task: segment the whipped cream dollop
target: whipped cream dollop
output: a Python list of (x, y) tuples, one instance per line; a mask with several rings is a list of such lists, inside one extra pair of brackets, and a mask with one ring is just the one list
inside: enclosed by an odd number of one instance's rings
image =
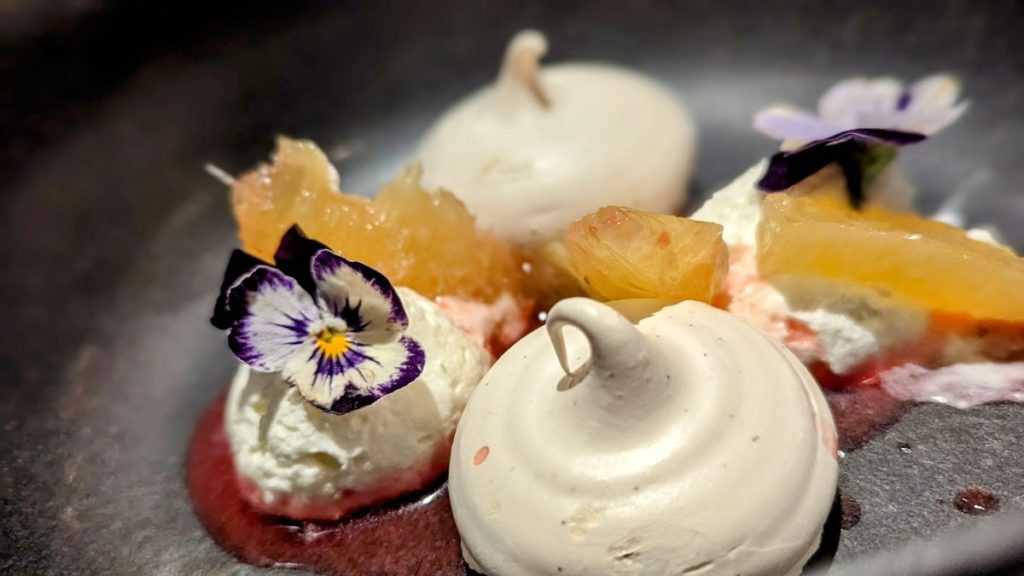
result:
[(409, 320), (407, 334), (422, 344), (427, 362), (421, 374), (414, 382), (366, 407), (341, 415), (326, 413), (307, 402), (276, 373), (255, 373), (245, 366), (240, 367), (232, 383), (226, 407), (226, 429), (243, 495), (261, 510), (298, 519), (334, 519), (351, 512), (426, 487), (444, 473), (456, 424), (470, 395), (490, 364), (487, 352), (455, 326), (437, 305), (409, 289), (397, 288)]
[(838, 472), (835, 425), (825, 400), (810, 374), (788, 350), (733, 315), (698, 302), (685, 302), (664, 308), (635, 324), (611, 307), (581, 297), (562, 301), (551, 310), (547, 325), (522, 339), (492, 367), (470, 400), (457, 433), (450, 468), (451, 502), (467, 562), (489, 576), (576, 574), (779, 574), (796, 574), (818, 546), (821, 530), (834, 500)]
[(458, 196), (477, 217), (479, 223), (509, 240), (523, 244), (543, 243), (559, 236), (571, 221), (600, 207), (615, 205), (672, 213), (682, 207), (694, 157), (695, 131), (689, 114), (666, 89), (649, 78), (621, 67), (596, 63), (571, 63), (540, 67), (538, 62), (547, 50), (547, 41), (539, 32), (524, 31), (511, 41), (497, 82), (478, 91), (446, 112), (428, 132), (418, 155), (424, 167), (424, 183), (427, 188), (443, 187)]

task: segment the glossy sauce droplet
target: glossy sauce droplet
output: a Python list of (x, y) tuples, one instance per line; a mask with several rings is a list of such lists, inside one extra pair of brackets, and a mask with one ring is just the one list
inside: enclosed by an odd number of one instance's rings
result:
[(860, 504), (854, 498), (847, 496), (841, 496), (840, 502), (842, 515), (841, 526), (844, 531), (852, 528), (860, 522), (862, 511)]
[(986, 489), (975, 487), (970, 487), (961, 490), (957, 493), (953, 501), (955, 506), (960, 512), (970, 515), (987, 515), (996, 512), (999, 508), (1000, 503), (999, 498)]
[(483, 446), (478, 449), (474, 456), (473, 461), (474, 466), (478, 466), (484, 463), (489, 455), (489, 446)]

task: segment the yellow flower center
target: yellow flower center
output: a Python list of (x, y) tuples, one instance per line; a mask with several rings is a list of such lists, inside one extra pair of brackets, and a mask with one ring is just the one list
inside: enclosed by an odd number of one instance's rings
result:
[(344, 333), (333, 330), (328, 327), (316, 335), (316, 344), (324, 355), (329, 358), (335, 358), (345, 353), (349, 347), (349, 342)]

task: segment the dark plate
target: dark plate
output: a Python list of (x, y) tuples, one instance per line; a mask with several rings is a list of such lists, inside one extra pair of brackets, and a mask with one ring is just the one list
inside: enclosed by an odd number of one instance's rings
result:
[[(282, 8), (240, 9), (237, 15), (190, 4), (128, 10), (141, 23), (115, 18), (90, 36), (56, 36), (55, 47), (19, 50), (4, 60), (6, 125), (0, 241), (5, 248), (0, 363), (4, 377), (0, 406), (0, 570), (13, 574), (249, 574), (211, 542), (192, 514), (184, 488), (182, 467), (187, 438), (202, 409), (226, 386), (233, 362), (220, 335), (206, 324), (222, 265), (235, 239), (225, 191), (201, 170), (207, 160), (236, 172), (265, 157), (277, 132), (316, 138), (328, 151), (354, 144), (357, 153), (341, 166), (344, 188), (369, 194), (406, 159), (431, 118), (467, 91), (493, 77), (506, 40), (522, 26), (538, 26), (550, 35), (553, 59), (610, 59), (658, 75), (691, 106), (702, 132), (695, 187), (699, 198), (771, 151), (774, 144), (749, 129), (750, 115), (762, 105), (783, 100), (809, 106), (828, 84), (850, 74), (889, 74), (910, 78), (945, 69), (963, 76), (973, 107), (958, 125), (904, 156), (906, 171), (921, 190), (920, 207), (932, 211), (953, 191), (967, 192), (966, 217), (998, 225), (1018, 249), (1024, 246), (1024, 5), (1019, 2), (770, 2), (754, 3), (495, 5), (460, 2), (315, 7), (285, 14)], [(931, 404), (915, 409), (887, 433), (844, 459), (840, 485), (863, 509), (860, 523), (842, 533), (836, 564), (852, 573), (966, 573), (961, 561), (1005, 561), (1024, 548), (1024, 528), (1013, 512), (1024, 507), (1024, 408), (994, 405), (962, 412)], [(951, 504), (956, 491), (971, 484), (988, 488), (1001, 498), (1002, 510), (995, 518), (966, 517)], [(952, 539), (923, 544), (899, 556), (869, 557), (933, 538), (959, 526), (969, 531)], [(164, 18), (188, 31), (181, 39), (150, 27)], [(122, 51), (140, 55), (137, 69)], [(61, 47), (62, 37), (82, 44)]]

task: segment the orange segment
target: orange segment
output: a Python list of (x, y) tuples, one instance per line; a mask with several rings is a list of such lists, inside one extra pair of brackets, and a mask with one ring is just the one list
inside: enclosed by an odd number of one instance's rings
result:
[(335, 224), (345, 227), (371, 218), (369, 200), (362, 197), (343, 195), (338, 192), (338, 175), (322, 151), (312, 142), (279, 138), (272, 164), (262, 165), (237, 179), (231, 188), (231, 198), (235, 216), (239, 226), (239, 235), (245, 250), (258, 257), (270, 261), (284, 232), (294, 223), (302, 225), (307, 234), (319, 239), (322, 232)]
[(964, 313), (976, 318), (1015, 322), (1024, 321), (1024, 261), (1009, 249), (970, 239), (963, 230), (909, 213), (896, 213), (873, 205), (856, 212), (843, 199), (817, 195), (799, 196), (780, 193), (768, 195), (764, 202), (761, 222), (758, 231), (758, 270), (765, 278), (786, 275), (812, 275), (878, 287), (934, 310)]
[(564, 238), (571, 268), (590, 296), (604, 300), (635, 298), (652, 298), (678, 300), (690, 299), (710, 302), (719, 291), (728, 268), (728, 251), (722, 237), (722, 227), (716, 224), (619, 207), (606, 207), (584, 217), (570, 225)]
[(419, 185), (420, 170), (418, 166), (406, 169), (373, 200), (340, 192), (336, 172), (320, 149), (311, 142), (280, 138), (271, 164), (262, 166), (238, 179), (232, 188), (232, 200), (244, 250), (270, 261), (282, 235), (291, 224), (298, 224), (311, 237), (324, 243), (347, 258), (363, 262), (379, 270), (396, 284), (410, 287), (427, 296), (450, 295), (492, 301), (505, 291), (521, 297), (525, 290), (523, 263), (525, 257), (491, 234), (477, 229), (474, 218), (457, 198), (445, 191), (429, 193)]

